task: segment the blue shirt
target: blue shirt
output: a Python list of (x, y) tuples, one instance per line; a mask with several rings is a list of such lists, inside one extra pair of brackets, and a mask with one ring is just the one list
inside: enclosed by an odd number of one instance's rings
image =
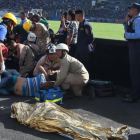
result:
[(1, 23), (0, 26), (0, 40), (3, 41), (4, 41), (5, 37), (7, 33), (7, 29), (5, 24), (3, 23)]
[(27, 21), (29, 20), (27, 18), (23, 20), (20, 22), (20, 25), (22, 25)]
[[(140, 14), (138, 14), (138, 15), (134, 17), (133, 26), (134, 31), (135, 29), (135, 33), (129, 33), (127, 32), (127, 28), (129, 23), (124, 23), (125, 33), (125, 38), (128, 39), (140, 39), (140, 16), (139, 18)], [(137, 19), (137, 17), (138, 17), (138, 18)], [(135, 18), (136, 18), (136, 19), (135, 20)], [(132, 18), (132, 20), (133, 20), (133, 19)]]

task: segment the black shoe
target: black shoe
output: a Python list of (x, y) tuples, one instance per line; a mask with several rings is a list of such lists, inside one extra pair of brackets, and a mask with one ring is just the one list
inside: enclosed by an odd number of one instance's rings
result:
[(137, 100), (129, 97), (130, 98), (125, 98), (123, 101), (123, 103), (132, 103), (137, 102)]

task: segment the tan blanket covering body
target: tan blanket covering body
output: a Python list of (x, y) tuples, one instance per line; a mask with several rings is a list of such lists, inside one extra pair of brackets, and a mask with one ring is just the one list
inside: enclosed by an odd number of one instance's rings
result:
[(71, 111), (65, 109), (59, 106), (54, 103), (49, 102), (45, 103), (30, 104), (21, 102), (17, 103), (12, 104), (13, 112), (12, 110), (13, 116), (13, 117), (17, 119), (20, 123), (35, 129), (42, 132), (56, 132), (69, 135), (75, 139), (78, 140), (127, 140), (127, 136), (130, 130), (130, 128), (126, 126), (122, 126), (122, 127), (116, 130), (113, 128), (103, 128), (99, 123), (94, 121), (87, 118), (85, 118)]

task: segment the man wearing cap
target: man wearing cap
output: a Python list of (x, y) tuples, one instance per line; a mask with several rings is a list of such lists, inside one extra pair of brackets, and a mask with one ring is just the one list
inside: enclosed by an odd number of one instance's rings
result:
[(5, 45), (3, 43), (6, 36), (7, 32), (11, 32), (13, 29), (13, 27), (17, 26), (17, 20), (15, 16), (11, 13), (9, 13), (5, 14), (2, 18), (2, 22), (0, 24), (0, 73), (3, 73), (5, 69), (5, 67), (2, 51), (2, 47)]
[(38, 62), (35, 68), (33, 75), (35, 76), (39, 74), (40, 74), (40, 72), (44, 74), (47, 81), (48, 79), (48, 75), (49, 71), (55, 71), (60, 69), (60, 59), (57, 57), (56, 52), (56, 46), (53, 44), (51, 43), (47, 45), (46, 48), (46, 55), (45, 55), (42, 57), (41, 58)]
[(140, 13), (140, 4), (136, 3), (135, 3), (128, 9), (130, 10), (128, 15), (126, 16), (124, 24), (125, 29), (125, 33), (124, 36), (127, 41), (128, 39), (129, 46), (128, 44), (129, 49), (129, 53), (130, 67), (130, 71), (131, 85), (131, 89), (129, 95), (126, 95), (126, 97), (123, 101), (123, 102), (128, 103), (136, 102), (139, 98), (140, 100)]
[(85, 15), (83, 10), (76, 10), (75, 12), (77, 21), (79, 21), (80, 22), (78, 32), (77, 44), (77, 48), (75, 57), (81, 62), (83, 63), (87, 70), (88, 70), (89, 56), (89, 55), (93, 48), (94, 37), (93, 35), (92, 28), (88, 21), (86, 21), (84, 15)]

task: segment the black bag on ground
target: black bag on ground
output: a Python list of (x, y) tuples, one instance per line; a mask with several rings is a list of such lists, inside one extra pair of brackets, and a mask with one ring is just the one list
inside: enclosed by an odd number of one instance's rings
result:
[(113, 82), (109, 81), (94, 80), (89, 80), (88, 84), (89, 86), (93, 86), (94, 88), (94, 89), (96, 96), (102, 97), (115, 96), (114, 91), (114, 87)]

